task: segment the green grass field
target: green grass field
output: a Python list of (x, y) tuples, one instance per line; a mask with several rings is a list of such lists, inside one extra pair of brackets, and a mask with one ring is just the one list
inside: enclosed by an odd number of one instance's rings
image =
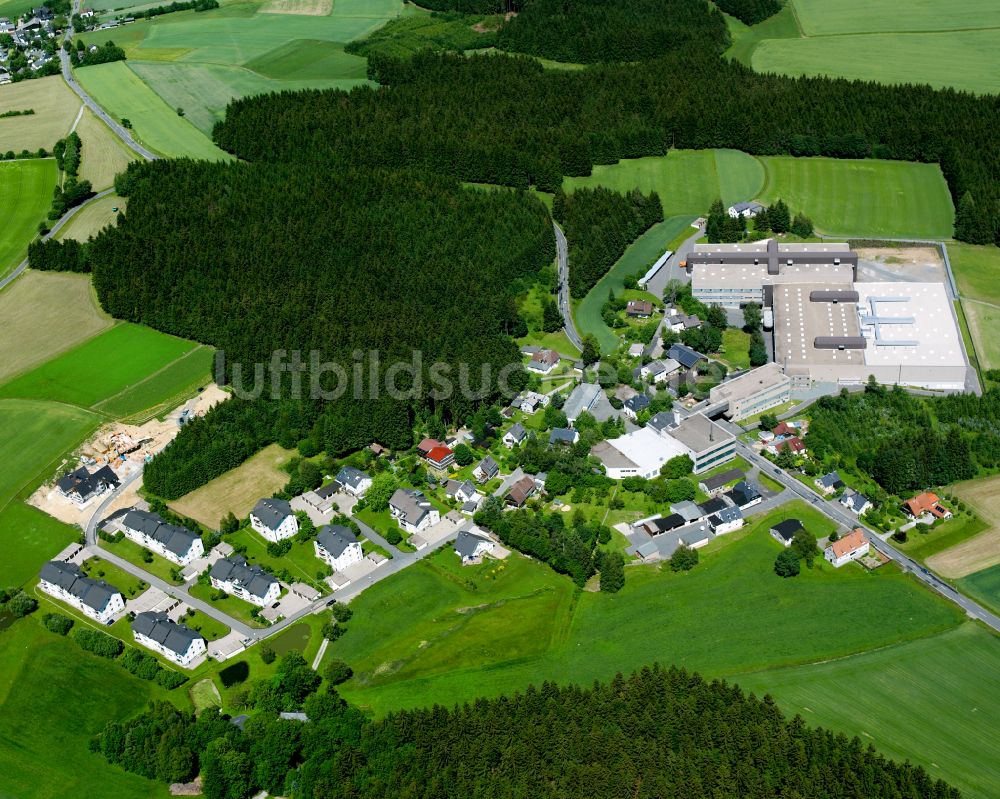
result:
[[(99, 191), (112, 186), (115, 176), (126, 168), (129, 162), (137, 158), (136, 154), (127, 147), (118, 136), (114, 133), (87, 108), (80, 119), (76, 130), (84, 144), (83, 156), (81, 162), (80, 179), (90, 180), (95, 190)], [(102, 203), (103, 199), (89, 205), (93, 205)]]
[[(163, 155), (174, 157), (187, 157), (212, 160), (228, 159), (230, 156), (217, 148), (209, 139), (190, 122), (182, 118), (144, 83), (125, 63), (121, 61), (78, 69), (74, 75), (84, 89), (113, 116), (119, 120), (126, 118), (132, 122), (132, 134), (140, 141)], [(102, 32), (102, 41), (107, 38), (107, 32)]]
[(694, 232), (690, 226), (693, 216), (670, 217), (648, 230), (633, 243), (609, 271), (595, 285), (575, 308), (574, 316), (580, 335), (592, 334), (596, 336), (603, 352), (612, 352), (620, 343), (618, 335), (605, 325), (601, 315), (601, 309), (608, 298), (610, 289), (619, 294), (624, 288), (624, 278), (644, 271), (667, 250), (667, 245), (687, 229)]
[[(1000, 705), (1000, 682), (996, 678), (1000, 665), (1000, 639), (976, 625), (970, 623), (938, 635), (835, 661), (734, 677), (734, 681), (747, 690), (771, 694), (787, 715), (800, 714), (806, 722), (860, 737), (890, 757), (913, 761), (961, 790), (966, 799), (992, 799), (1000, 794), (1000, 760), (996, 756), (995, 742), (1000, 738), (1000, 716), (993, 710)], [(823, 621), (828, 621), (842, 609), (833, 608)]]
[(893, 161), (816, 158), (798, 158), (777, 156), (761, 158), (767, 172), (767, 182), (760, 195), (765, 203), (784, 198), (793, 212), (802, 211), (811, 217), (820, 232), (861, 237), (898, 237), (947, 238), (951, 236), (953, 223), (953, 207), (942, 173), (937, 165)]
[(961, 514), (955, 518), (934, 526), (925, 532), (920, 532), (919, 528), (909, 531), (907, 543), (898, 546), (910, 556), (921, 561), (961, 543), (989, 529), (990, 524), (970, 514)]
[[(331, 646), (333, 654), (350, 662), (357, 676), (342, 689), (345, 697), (379, 714), (396, 707), (453, 702), (520, 689), (546, 679), (584, 683), (655, 661), (680, 664), (714, 676), (838, 657), (948, 629), (958, 623), (961, 614), (891, 567), (870, 575), (857, 566), (838, 570), (820, 565), (789, 581), (773, 575), (773, 561), (780, 547), (765, 531), (778, 517), (794, 515), (820, 535), (830, 530), (822, 516), (798, 503), (767, 516), (750, 529), (712, 543), (696, 570), (680, 575), (645, 566), (628, 569), (625, 590), (614, 596), (585, 592), (575, 595), (571, 584), (542, 565), (515, 556), (502, 564), (462, 568), (448, 549), (371, 588), (351, 603), (356, 613), (347, 634)], [(849, 605), (851, 614), (835, 612)]]
[(168, 694), (154, 684), (133, 677), (114, 663), (84, 652), (72, 640), (47, 632), (35, 616), (18, 622), (0, 636), (0, 775), (1, 795), (19, 799), (71, 799), (82, 796), (121, 799), (161, 799), (169, 796), (166, 786), (109, 766), (102, 757), (87, 750), (90, 738), (102, 730), (107, 721), (124, 719), (142, 711), (150, 700), (169, 697), (173, 702), (184, 701), (184, 691)]
[(100, 232), (103, 228), (116, 224), (118, 213), (126, 210), (128, 200), (113, 193), (91, 201), (79, 209), (59, 231), (55, 237), (60, 240), (73, 239), (83, 242)]
[[(71, 128), (81, 104), (80, 100), (69, 88), (60, 76), (51, 76), (0, 86), (0, 113), (12, 110), (33, 109), (34, 115), (0, 118), (0, 141), (3, 151), (12, 150), (19, 153), (23, 148), (33, 152), (43, 147), (50, 152), (57, 140), (65, 136)], [(0, 16), (14, 17), (11, 14), (0, 12)]]
[(825, 75), (891, 83), (924, 83), (936, 87), (952, 87), (980, 93), (1000, 92), (1000, 6), (990, 0), (979, 0), (958, 4), (942, 0), (917, 0), (901, 8), (889, 2), (866, 2), (862, 0), (843, 0), (833, 3), (823, 0), (790, 0), (779, 14), (752, 28), (727, 17), (733, 43), (727, 55), (760, 71), (772, 71), (792, 75)]
[(7, 554), (0, 562), (0, 586), (23, 586), (36, 580), (41, 565), (55, 556), (67, 546), (81, 537), (83, 533), (81, 529), (62, 523), (44, 512), (15, 499), (0, 511), (0, 538), (7, 547)]
[(592, 176), (564, 178), (563, 189), (569, 192), (581, 187), (604, 186), (623, 193), (638, 187), (644, 192), (657, 191), (663, 205), (665, 217), (677, 215), (699, 215), (707, 212), (712, 202), (721, 196), (727, 205), (755, 197), (764, 184), (765, 174), (760, 162), (751, 156), (735, 150), (672, 150), (668, 155), (625, 160), (612, 165), (595, 165)]
[[(28, 245), (37, 233), (38, 223), (43, 220), (52, 201), (52, 194), (57, 178), (57, 168), (53, 158), (0, 163), (0, 207), (5, 211), (0, 216), (0, 278), (18, 265), (26, 254)], [(3, 141), (2, 128), (0, 128), (0, 141)]]
[[(0, 387), (0, 396), (50, 400), (89, 408), (109, 398), (135, 388), (146, 401), (153, 398), (141, 388), (151, 375), (168, 366), (195, 348), (194, 343), (166, 335), (147, 327), (125, 323), (114, 327)], [(176, 393), (174, 387), (157, 384), (170, 397)], [(187, 381), (189, 375), (178, 375)]]
[(962, 299), (962, 303), (979, 358), (984, 368), (1000, 368), (1000, 281), (996, 280), (1000, 272), (1000, 249), (990, 246), (979, 246), (955, 242), (947, 244), (954, 276)]
[(981, 602), (996, 613), (1000, 613), (1000, 564), (979, 571), (954, 581), (964, 593)]
[(209, 586), (197, 583), (190, 588), (191, 595), (197, 598), (210, 603), (224, 613), (235, 619), (241, 620), (253, 627), (265, 627), (264, 623), (256, 620), (250, 615), (255, 606), (231, 595), (219, 600), (212, 599), (213, 589)]

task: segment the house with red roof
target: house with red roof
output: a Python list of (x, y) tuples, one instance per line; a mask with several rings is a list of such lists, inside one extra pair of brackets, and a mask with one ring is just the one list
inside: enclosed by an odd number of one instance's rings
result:
[(915, 519), (921, 518), (928, 513), (938, 519), (950, 519), (953, 515), (951, 511), (941, 504), (939, 497), (932, 492), (924, 492), (904, 502), (903, 506), (907, 513)]

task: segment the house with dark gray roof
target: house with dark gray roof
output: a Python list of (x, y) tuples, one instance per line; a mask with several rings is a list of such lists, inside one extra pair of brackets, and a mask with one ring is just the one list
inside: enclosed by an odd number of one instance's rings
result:
[(56, 481), (56, 488), (62, 495), (76, 504), (82, 506), (88, 503), (92, 499), (116, 488), (120, 485), (120, 480), (110, 466), (104, 465), (91, 474), (84, 465)]
[(752, 484), (747, 481), (741, 481), (734, 486), (725, 496), (732, 504), (744, 510), (762, 502), (763, 498), (757, 488)]
[(476, 480), (481, 483), (485, 483), (499, 475), (499, 466), (491, 456), (487, 456), (473, 469), (473, 475)]
[(744, 524), (744, 519), (741, 509), (735, 506), (728, 506), (721, 509), (709, 517), (707, 521), (710, 529), (716, 535), (721, 535), (741, 528)]
[(259, 606), (264, 607), (276, 601), (280, 595), (280, 586), (278, 580), (272, 575), (266, 572), (258, 565), (249, 565), (245, 558), (239, 554), (216, 561), (211, 568), (209, 574), (212, 587)]
[(550, 432), (549, 443), (550, 447), (557, 444), (568, 445), (574, 445), (579, 439), (579, 433), (575, 430), (567, 428), (555, 428)]
[(350, 565), (361, 561), (364, 556), (363, 550), (354, 533), (351, 529), (343, 525), (328, 525), (321, 529), (314, 540), (315, 555), (336, 571), (342, 571)]
[(668, 357), (676, 361), (685, 369), (690, 369), (694, 367), (701, 361), (708, 359), (704, 355), (683, 344), (675, 343), (668, 349)]
[(468, 530), (461, 530), (458, 535), (455, 543), (454, 550), (464, 564), (472, 563), (484, 555), (493, 551), (494, 543), (486, 537)]
[(81, 568), (75, 564), (61, 561), (50, 561), (42, 566), (39, 586), (43, 591), (75, 608), (89, 617), (103, 624), (110, 624), (116, 615), (124, 610), (124, 598), (118, 589), (102, 580), (97, 580), (87, 577)]
[(122, 517), (121, 528), (124, 535), (143, 547), (181, 566), (185, 566), (204, 554), (204, 546), (200, 536), (185, 528), (165, 522), (158, 514), (136, 509), (131, 509)]
[(626, 416), (635, 421), (640, 413), (648, 408), (652, 404), (649, 396), (643, 393), (639, 393), (623, 402), (623, 410)]
[(396, 490), (390, 499), (389, 504), (390, 513), (404, 531), (411, 533), (419, 533), (440, 521), (440, 513), (420, 490), (400, 488)]
[(352, 466), (343, 466), (337, 474), (335, 480), (341, 489), (352, 496), (359, 498), (363, 497), (372, 484), (372, 479), (370, 475)]
[(836, 470), (814, 479), (814, 484), (821, 493), (828, 496), (834, 493), (845, 486), (845, 484)]
[(872, 502), (864, 495), (859, 492), (849, 491), (845, 491), (839, 500), (841, 505), (859, 516), (863, 514), (872, 507)]
[(740, 469), (735, 468), (701, 479), (699, 485), (702, 491), (713, 497), (723, 492), (728, 485), (737, 481), (741, 481), (745, 477), (745, 473)]
[(474, 483), (468, 480), (463, 481), (451, 480), (447, 480), (445, 486), (445, 494), (451, 499), (457, 500), (462, 503), (468, 502), (479, 495)]
[(274, 543), (294, 536), (298, 531), (298, 521), (288, 501), (274, 498), (263, 498), (257, 502), (250, 514), (251, 527), (268, 541)]
[(796, 519), (787, 519), (777, 523), (770, 528), (769, 532), (774, 539), (786, 547), (790, 546), (796, 533), (804, 528), (800, 520)]
[(510, 448), (520, 444), (526, 439), (527, 435), (526, 430), (520, 422), (517, 422), (505, 433), (501, 439), (504, 445)]
[(699, 506), (705, 516), (709, 516), (725, 508), (729, 507), (729, 505), (722, 497), (713, 497), (699, 504)]
[(206, 640), (198, 633), (184, 625), (170, 620), (166, 614), (161, 612), (143, 612), (136, 615), (131, 625), (134, 638), (137, 643), (162, 655), (179, 666), (188, 667), (201, 655), (207, 651)]

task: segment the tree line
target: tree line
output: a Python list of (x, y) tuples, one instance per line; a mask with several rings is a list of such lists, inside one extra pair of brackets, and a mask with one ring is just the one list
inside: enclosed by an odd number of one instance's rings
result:
[(656, 191), (644, 196), (637, 188), (625, 195), (603, 187), (579, 189), (567, 195), (560, 190), (553, 197), (553, 217), (564, 227), (568, 241), (570, 269), (569, 274), (570, 291), (573, 297), (583, 297), (608, 271), (636, 238), (656, 223), (663, 221), (662, 205)]
[(307, 160), (339, 169), (350, 165), (422, 167), (464, 180), (557, 191), (565, 175), (588, 175), (593, 165), (667, 153), (672, 147), (694, 149), (729, 147), (760, 155), (821, 155), (842, 158), (880, 158), (939, 163), (960, 212), (956, 235), (994, 240), (1000, 207), (995, 186), (1000, 184), (1000, 110), (987, 98), (921, 86), (893, 86), (826, 78), (795, 78), (759, 73), (710, 53), (687, 48), (654, 60), (625, 64), (605, 64), (574, 72), (546, 69), (529, 58), (420, 53), (407, 60), (370, 56), (369, 73), (386, 87), (293, 92), (234, 100), (213, 133), (218, 145), (244, 159), (255, 161)]
[(221, 714), (183, 712), (161, 701), (131, 720), (108, 723), (91, 748), (124, 769), (163, 782), (189, 781), (200, 772), (206, 799), (243, 799), (261, 791), (303, 799), (434, 799), (572, 797), (652, 799), (656, 797), (739, 799), (808, 796), (836, 799), (958, 799), (959, 792), (914, 764), (893, 762), (859, 740), (808, 725), (798, 716), (786, 719), (769, 696), (759, 698), (721, 680), (709, 682), (680, 668), (656, 665), (585, 688), (546, 682), (520, 693), (453, 706), (400, 711), (374, 721), (341, 701), (332, 685), (319, 692), (310, 680), (294, 682), (298, 689), (312, 688), (302, 703), (308, 722), (281, 719), (275, 712), (260, 712), (238, 727)]
[(714, 0), (714, 4), (722, 11), (735, 17), (747, 25), (754, 25), (759, 23), (779, 12), (783, 5), (777, 0)]

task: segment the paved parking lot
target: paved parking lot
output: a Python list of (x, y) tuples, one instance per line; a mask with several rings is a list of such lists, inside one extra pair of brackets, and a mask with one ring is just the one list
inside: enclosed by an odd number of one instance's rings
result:
[(286, 592), (277, 603), (277, 607), (268, 606), (262, 610), (260, 615), (265, 619), (272, 622), (281, 617), (289, 617), (303, 610), (309, 606), (310, 602), (298, 594), (288, 590), (287, 586), (281, 585)]

